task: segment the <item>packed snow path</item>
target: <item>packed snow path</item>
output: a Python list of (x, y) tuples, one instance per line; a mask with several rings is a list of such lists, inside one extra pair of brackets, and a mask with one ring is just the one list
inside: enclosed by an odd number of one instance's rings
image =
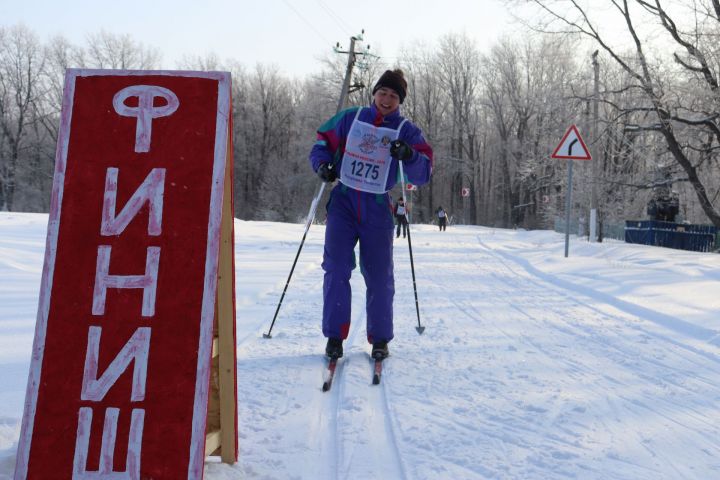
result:
[[(365, 330), (365, 288), (358, 269), (353, 274), (353, 323), (331, 391), (322, 393), (324, 340), (321, 335), (323, 226), (312, 226), (271, 338), (264, 339), (303, 232), (303, 225), (237, 221), (238, 389), (240, 460), (236, 466), (207, 463), (207, 479), (485, 479), (720, 479), (720, 288), (720, 255), (692, 253), (612, 242), (594, 245), (573, 238), (569, 258), (563, 258), (563, 236), (552, 232), (530, 232), (471, 227), (451, 227), (444, 233), (431, 226), (412, 226), (413, 249), (424, 335), (418, 335), (407, 242), (396, 239), (395, 337), (380, 386), (371, 386), (372, 370)], [(0, 214), (0, 441), (0, 480), (11, 479), (31, 345), (43, 251), (46, 217), (38, 215)]]
[[(259, 338), (272, 315), (277, 295), (262, 295), (252, 314), (238, 307), (238, 322), (254, 321), (257, 330), (239, 345), (241, 465), (247, 475), (258, 478), (397, 479), (478, 478), (708, 478), (720, 476), (720, 441), (717, 405), (720, 398), (720, 351), (717, 347), (717, 331), (667, 314), (662, 299), (656, 305), (626, 300), (639, 285), (638, 278), (663, 275), (666, 267), (656, 262), (602, 259), (602, 250), (613, 246), (584, 244), (601, 252), (599, 263), (615, 278), (584, 282), (579, 268), (565, 275), (542, 272), (525, 258), (536, 249), (546, 249), (548, 235), (555, 241), (555, 261), (563, 262), (561, 236), (546, 232), (537, 245), (517, 240), (511, 231), (458, 227), (442, 233), (423, 226), (413, 228), (414, 252), (424, 334), (418, 337), (407, 243), (396, 239), (396, 336), (380, 387), (371, 387), (371, 368), (365, 336), (364, 285), (358, 270), (353, 275), (353, 324), (331, 392), (321, 393), (324, 340), (319, 332), (322, 284), (322, 227), (315, 227), (281, 311), (273, 340)], [(261, 261), (254, 251), (244, 251), (239, 227), (238, 282), (242, 284), (244, 263)], [(606, 288), (629, 270), (633, 273), (621, 295)], [(297, 243), (281, 249), (288, 269)], [(282, 262), (281, 253), (268, 245), (267, 261)], [(211, 474), (231, 473), (226, 469), (210, 467)], [(717, 255), (703, 255), (717, 264)]]

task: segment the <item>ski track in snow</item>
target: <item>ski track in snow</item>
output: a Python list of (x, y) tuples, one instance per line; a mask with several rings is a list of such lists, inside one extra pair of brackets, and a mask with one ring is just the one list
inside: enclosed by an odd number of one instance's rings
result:
[[(693, 323), (662, 302), (659, 307), (627, 286), (616, 291), (608, 287), (613, 272), (630, 273), (634, 279), (668, 274), (714, 282), (719, 280), (714, 256), (695, 257), (675, 252), (669, 260), (653, 250), (628, 250), (611, 257), (613, 244), (585, 246), (588, 265), (608, 254), (603, 278), (576, 268), (565, 274), (551, 271), (560, 263), (550, 254), (534, 258), (535, 246), (552, 252), (545, 242), (554, 242), (561, 257), (558, 234), (458, 227), (439, 233), (435, 227), (413, 225), (413, 249), (423, 336), (414, 331), (417, 323), (407, 243), (395, 240), (395, 335), (379, 387), (371, 384), (372, 368), (365, 328), (365, 286), (358, 268), (352, 273), (352, 327), (330, 391), (322, 392), (325, 341), (321, 333), (323, 228), (312, 226), (269, 339), (263, 339), (274, 314), (301, 237), (303, 225), (237, 221), (238, 398), (240, 461), (231, 467), (210, 460), (205, 469), (207, 480), (255, 479), (332, 480), (383, 478), (408, 480), (465, 479), (720, 479), (720, 425), (716, 406), (720, 403), (720, 349), (716, 324), (703, 318)], [(23, 390), (27, 366), (28, 351), (36, 306), (46, 217), (20, 217), (34, 228), (32, 236), (17, 228), (9, 240), (0, 239), (0, 272), (10, 272), (14, 279), (0, 295), (0, 354), (2, 379)], [(22, 411), (17, 390), (0, 388), (0, 398), (19, 404), (0, 411), (0, 480), (11, 474)]]
[[(510, 350), (522, 353), (535, 362), (548, 363), (546, 371), (561, 371), (583, 383), (583, 397), (589, 394), (607, 401), (608, 410), (618, 423), (625, 422), (629, 417), (639, 421), (645, 415), (657, 415), (667, 424), (666, 428), (682, 435), (698, 436), (703, 443), (711, 443), (717, 452), (716, 428), (707, 426), (707, 412), (700, 411), (687, 400), (696, 397), (701, 408), (706, 395), (720, 398), (717, 380), (698, 375), (695, 369), (700, 366), (707, 368), (707, 360), (718, 361), (717, 354), (709, 355), (665, 336), (652, 334), (636, 324), (643, 322), (625, 313), (607, 314), (589, 299), (580, 298), (547, 284), (548, 276), (533, 276), (534, 271), (520, 271), (507, 263), (505, 254), (497, 254), (480, 241), (481, 255), (473, 256), (472, 263), (480, 275), (492, 276), (493, 295), (503, 298), (508, 310), (517, 312), (513, 326), (521, 319), (525, 331), (510, 331), (502, 326), (502, 322), (490, 319), (487, 311), (467, 301), (468, 296), (460, 295), (463, 301), (450, 300), (468, 319), (481, 319), (508, 340)], [(550, 407), (504, 396), (505, 400), (516, 404), (520, 409), (537, 414), (531, 417), (546, 417), (541, 430), (556, 429), (556, 433), (537, 440), (542, 446), (522, 469), (510, 476), (534, 475), (532, 465), (543, 467), (558, 464), (557, 459), (571, 462), (584, 456), (575, 429), (565, 429), (565, 412), (556, 405)], [(672, 472), (671, 478), (694, 478), (692, 464), (674, 464), (672, 450), (655, 449), (653, 435), (634, 431), (631, 423), (625, 431), (615, 432), (612, 425), (608, 426), (604, 411), (595, 422), (605, 427), (613, 442), (608, 443), (607, 457), (622, 462), (622, 450), (612, 451), (612, 445), (620, 433), (635, 440), (653, 459), (650, 465), (634, 465), (632, 472), (612, 478), (643, 478), (650, 474), (662, 476)], [(584, 359), (565, 358), (561, 349), (571, 346), (592, 353), (591, 363), (582, 363)], [(655, 390), (647, 387), (635, 388), (637, 380), (652, 384), (663, 393), (671, 389), (671, 394), (661, 402), (659, 409)], [(593, 388), (592, 376), (617, 385), (617, 392)], [(550, 382), (536, 382), (531, 375), (519, 375), (519, 379), (533, 384), (525, 391), (532, 392), (536, 387), (547, 388)], [(569, 402), (562, 393), (571, 392), (572, 388), (567, 387), (549, 394), (552, 401)], [(649, 349), (649, 358), (638, 353), (637, 344), (646, 345), (656, 340), (659, 345)], [(593, 413), (585, 405), (578, 405), (570, 409), (570, 413)], [(534, 419), (521, 425), (528, 433), (536, 431)], [(516, 426), (516, 419), (501, 418), (506, 427)], [(601, 476), (603, 471), (584, 466), (589, 474)], [(448, 286), (435, 281), (433, 286), (446, 291)], [(637, 331), (635, 335), (627, 335), (628, 323)], [(683, 418), (677, 418), (674, 412), (687, 409)], [(618, 379), (612, 373), (616, 366), (620, 366)], [(559, 469), (555, 474), (576, 476)], [(516, 340), (521, 340), (520, 346), (512, 345)], [(534, 328), (544, 333), (534, 335)], [(679, 364), (685, 364), (685, 368), (675, 368)], [(541, 341), (551, 337), (553, 342)]]
[[(444, 448), (438, 445), (420, 445), (435, 455), (428, 463), (418, 448), (416, 464), (427, 463), (426, 468), (417, 467), (414, 478), (453, 475), (463, 478), (548, 478), (548, 472), (558, 478), (704, 478), (693, 471), (704, 461), (711, 471), (720, 471), (709, 455), (718, 452), (717, 430), (705, 403), (708, 398), (720, 399), (717, 369), (708, 369), (708, 361), (718, 363), (717, 349), (708, 352), (683, 343), (682, 337), (656, 333), (655, 318), (637, 318), (631, 308), (629, 313), (597, 302), (598, 295), (588, 291), (589, 298), (564, 289), (550, 276), (536, 275), (508, 262), (506, 252), (499, 253), (480, 242), (469, 256), (469, 237), (451, 234), (443, 245), (432, 245), (437, 252), (416, 255), (416, 263), (426, 267), (417, 277), (431, 280), (428, 291), (447, 300), (447, 310), (456, 315), (446, 323), (441, 314), (430, 314), (428, 332), (438, 345), (455, 344), (458, 348), (487, 350), (488, 361), (500, 370), (466, 367), (450, 349), (442, 348), (434, 358), (446, 368), (418, 361), (415, 369), (427, 372), (440, 369), (441, 385), (463, 383), (479, 395), (465, 405), (455, 401), (455, 408), (438, 415), (445, 425), (437, 425), (437, 438), (466, 439), (467, 445)], [(476, 346), (471, 336), (450, 336), (451, 330), (461, 330), (464, 322), (479, 322), (488, 330)], [(678, 458), (673, 438), (687, 438), (709, 447), (692, 453), (691, 458)], [(644, 418), (651, 417), (663, 427), (643, 432)], [(629, 448), (634, 459), (641, 448), (642, 463), (624, 458)], [(477, 448), (475, 454), (460, 455), (474, 443)], [(476, 282), (450, 276), (475, 275)], [(505, 345), (505, 351), (493, 352), (493, 344)], [(457, 289), (475, 287), (476, 295)], [(457, 397), (463, 388), (447, 388)], [(410, 421), (400, 416), (400, 424), (421, 423)], [(453, 255), (453, 245), (463, 256)], [(575, 349), (585, 353), (573, 358)], [(408, 298), (395, 304), (411, 304)], [(442, 258), (444, 269), (438, 263), (434, 258)], [(434, 306), (426, 301), (425, 312)], [(444, 270), (452, 275), (437, 275)]]
[[(383, 385), (371, 386), (372, 372), (365, 327), (365, 289), (362, 277), (356, 269), (351, 280), (353, 290), (351, 331), (344, 345), (344, 356), (338, 363), (331, 391), (322, 393), (321, 387), (327, 363), (324, 354), (325, 339), (321, 334), (322, 290), (323, 272), (319, 265), (322, 252), (322, 230), (309, 235), (276, 321), (272, 339), (262, 339), (262, 332), (266, 332), (279, 300), (275, 295), (285, 284), (274, 283), (275, 288), (257, 287), (255, 299), (249, 299), (244, 303), (255, 308), (250, 316), (238, 305), (238, 324), (249, 316), (250, 325), (240, 329), (238, 344), (238, 369), (241, 460), (237, 466), (210, 464), (206, 468), (209, 478), (232, 478), (230, 472), (239, 471), (249, 478), (345, 479), (366, 478), (406, 479), (395, 438), (388, 394)], [(279, 262), (281, 257), (271, 245), (266, 252), (244, 251), (240, 244), (237, 257), (238, 281), (242, 281), (241, 266), (265, 260), (256, 256), (273, 251), (272, 259)], [(385, 365), (383, 381), (393, 373), (389, 360)], [(292, 249), (285, 249), (282, 257), (290, 268), (292, 260), (284, 258)]]
[[(381, 478), (405, 479), (400, 453), (395, 439), (393, 423), (383, 379), (380, 386), (372, 386), (372, 361), (369, 355), (369, 345), (366, 339), (364, 304), (365, 300), (364, 290), (356, 281), (353, 287), (353, 311), (361, 312), (353, 322), (351, 333), (345, 343), (345, 356), (340, 360), (342, 368), (330, 392), (333, 394), (336, 412), (335, 435), (338, 450), (335, 455), (337, 459), (337, 479), (370, 478)], [(384, 366), (387, 374), (391, 362), (389, 358)]]

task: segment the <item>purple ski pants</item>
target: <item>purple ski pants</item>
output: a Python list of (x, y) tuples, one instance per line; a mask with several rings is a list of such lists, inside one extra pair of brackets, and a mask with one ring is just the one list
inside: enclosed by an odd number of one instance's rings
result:
[(323, 333), (326, 337), (345, 339), (348, 335), (351, 319), (351, 295), (350, 277), (355, 265), (354, 245), (360, 244), (360, 269), (365, 281), (366, 289), (367, 334), (369, 342), (390, 341), (393, 337), (393, 302), (394, 292), (393, 253), (394, 225), (389, 195), (370, 194), (353, 190), (339, 183), (332, 192), (327, 209), (327, 220), (322, 268), (325, 272), (323, 290)]

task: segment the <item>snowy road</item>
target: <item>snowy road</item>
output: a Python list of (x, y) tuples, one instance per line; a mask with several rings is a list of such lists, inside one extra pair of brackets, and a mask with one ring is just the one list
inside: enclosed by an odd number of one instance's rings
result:
[[(237, 221), (238, 396), (241, 461), (235, 466), (207, 463), (207, 479), (458, 479), (720, 479), (720, 255), (691, 253), (612, 242), (593, 245), (573, 239), (569, 258), (563, 258), (563, 236), (552, 232), (526, 232), (473, 227), (453, 227), (442, 233), (430, 226), (414, 226), (412, 237), (422, 324), (428, 329), (418, 336), (407, 244), (396, 240), (396, 333), (380, 386), (371, 386), (372, 368), (365, 331), (364, 284), (358, 270), (353, 275), (353, 323), (331, 392), (322, 393), (324, 340), (320, 332), (322, 281), (321, 261), (323, 226), (312, 226), (270, 340), (262, 339), (270, 324), (302, 234), (303, 225)], [(0, 353), (0, 479), (11, 478), (42, 262), (42, 217), (21, 217), (22, 222), (0, 224), (10, 234), (0, 238), (0, 344), (11, 347)]]
[[(720, 399), (720, 349), (711, 341), (717, 333), (705, 320), (693, 324), (671, 314), (666, 305), (673, 296), (653, 304), (653, 296), (643, 297), (636, 292), (667, 269), (651, 256), (668, 251), (632, 246), (650, 253), (640, 259), (607, 257), (603, 250), (617, 246), (583, 244), (585, 249), (597, 249), (599, 257), (564, 260), (585, 263), (566, 272), (552, 272), (554, 261), (562, 262), (562, 236), (544, 231), (537, 239), (528, 233), (460, 227), (441, 233), (422, 225), (414, 229), (414, 251), (424, 334), (418, 337), (407, 245), (396, 245), (396, 335), (380, 389), (370, 385), (371, 369), (364, 329), (364, 285), (357, 271), (353, 278), (353, 325), (332, 391), (321, 393), (323, 339), (319, 337), (322, 273), (320, 263), (322, 227), (315, 227), (303, 253), (303, 273), (293, 280), (272, 340), (259, 339), (274, 310), (276, 295), (262, 296), (254, 331), (240, 347), (240, 405), (243, 457), (240, 467), (253, 478), (356, 479), (383, 477), (397, 479), (476, 478), (709, 478), (720, 476), (720, 441), (717, 406)], [(718, 263), (717, 255), (680, 254), (698, 261), (697, 281), (708, 280), (701, 266), (707, 261)], [(554, 252), (544, 271), (528, 260), (535, 252), (547, 261), (549, 249)], [(229, 468), (209, 466), (211, 476), (231, 478)], [(707, 305), (708, 296), (699, 296), (697, 310), (717, 308), (717, 300)], [(241, 283), (243, 258), (258, 257), (239, 248), (238, 278)], [(586, 282), (583, 276), (589, 269), (605, 280)], [(624, 279), (612, 280), (613, 275), (625, 276), (625, 288), (608, 288)], [(289, 266), (295, 246), (288, 245), (285, 254)]]

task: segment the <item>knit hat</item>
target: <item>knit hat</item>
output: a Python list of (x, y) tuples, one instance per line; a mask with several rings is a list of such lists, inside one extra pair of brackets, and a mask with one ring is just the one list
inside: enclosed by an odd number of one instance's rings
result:
[(373, 95), (382, 87), (386, 87), (395, 91), (398, 95), (400, 99), (400, 103), (402, 104), (406, 96), (407, 88), (407, 83), (404, 77), (402, 70), (398, 69), (393, 70), (386, 70), (380, 77), (372, 91)]

